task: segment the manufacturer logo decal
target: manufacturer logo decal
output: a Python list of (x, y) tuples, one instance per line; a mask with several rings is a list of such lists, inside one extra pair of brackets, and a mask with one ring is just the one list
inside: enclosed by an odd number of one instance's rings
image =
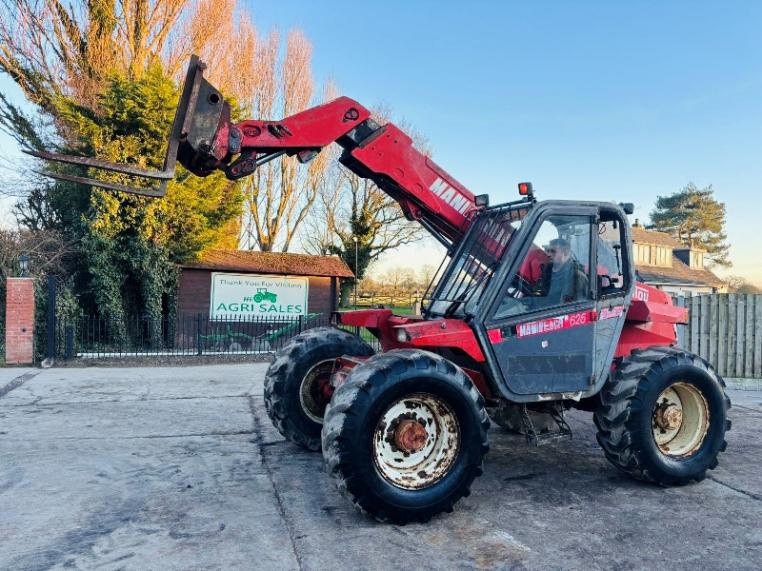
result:
[(444, 181), (441, 177), (438, 177), (430, 186), (430, 190), (458, 212), (463, 213), (467, 210), (470, 205), (470, 201), (463, 196), (459, 191)]
[(552, 318), (519, 324), (516, 329), (516, 336), (520, 338), (523, 337), (563, 330), (584, 325), (592, 321), (591, 312), (586, 311), (577, 313), (564, 315)]
[(642, 288), (637, 286), (634, 295), (635, 300), (639, 300), (647, 302), (649, 298), (649, 293), (648, 289)]

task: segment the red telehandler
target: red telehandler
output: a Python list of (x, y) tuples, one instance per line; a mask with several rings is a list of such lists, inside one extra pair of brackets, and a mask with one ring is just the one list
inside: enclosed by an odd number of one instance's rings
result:
[[(705, 360), (676, 347), (676, 325), (686, 321), (686, 310), (674, 307), (667, 293), (637, 282), (627, 216), (633, 205), (582, 201), (536, 201), (529, 183), (519, 183), (519, 200), (489, 207), (487, 195), (475, 195), (413, 146), (410, 138), (393, 124), (377, 125), (366, 108), (345, 96), (278, 121), (254, 120), (231, 123), (230, 108), (219, 91), (203, 78), (204, 64), (192, 57), (173, 126), (163, 171), (154, 171), (87, 158), (32, 151), (36, 157), (161, 181), (154, 189), (62, 172), (45, 173), (64, 180), (159, 197), (174, 174), (176, 160), (199, 177), (221, 169), (232, 180), (251, 175), (259, 165), (285, 154), (306, 163), (331, 142), (343, 147), (340, 163), (395, 198), (408, 219), (417, 221), (447, 248), (447, 256), (423, 300), (421, 316), (398, 316), (383, 308), (334, 313), (335, 326), (308, 330), (292, 338), (276, 355), (267, 373), (264, 390), (267, 413), (282, 435), (305, 448), (323, 452), (327, 468), (344, 494), (374, 518), (392, 522), (425, 521), (466, 497), (487, 453), (489, 419), (537, 444), (572, 435), (563, 413), (571, 407), (592, 412), (599, 442), (607, 459), (620, 470), (641, 480), (667, 486), (702, 480), (725, 448), (729, 403), (722, 380)], [(380, 342), (381, 353), (345, 327), (367, 329)]]

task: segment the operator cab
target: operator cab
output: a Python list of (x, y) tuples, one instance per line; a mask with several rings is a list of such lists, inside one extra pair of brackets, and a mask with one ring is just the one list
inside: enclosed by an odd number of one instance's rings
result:
[(577, 399), (594, 393), (605, 380), (625, 318), (634, 284), (634, 276), (631, 262), (629, 227), (624, 208), (610, 203), (555, 201), (536, 202), (528, 184), (522, 200), (484, 210), (475, 221), (442, 275), (430, 298), (424, 300), (424, 313), (428, 318), (457, 317), (470, 322), (479, 340), (491, 374), (503, 396), (517, 402), (535, 401), (550, 393)]

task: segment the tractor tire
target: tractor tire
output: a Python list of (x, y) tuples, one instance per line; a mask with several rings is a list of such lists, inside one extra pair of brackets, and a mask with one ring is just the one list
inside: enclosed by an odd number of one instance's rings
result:
[(594, 412), (594, 421), (598, 430), (597, 439), (606, 457), (613, 465), (634, 478), (664, 486), (680, 485), (705, 479), (707, 471), (718, 466), (718, 454), (726, 448), (725, 433), (732, 426), (726, 415), (731, 403), (724, 390), (725, 384), (708, 363), (696, 355), (667, 347), (656, 347), (634, 352), (618, 364), (615, 373), (600, 392), (601, 406)]
[(266, 374), (264, 385), (265, 408), (273, 424), (285, 438), (311, 451), (321, 451), (321, 439), (322, 417), (333, 390), (325, 384), (329, 382), (335, 359), (343, 355), (368, 357), (374, 354), (374, 350), (356, 335), (331, 327), (320, 327), (308, 330), (294, 337), (278, 351)]
[(448, 360), (427, 351), (402, 349), (379, 354), (353, 369), (342, 386), (338, 387), (326, 411), (322, 434), (323, 453), (328, 472), (336, 479), (339, 490), (359, 508), (379, 521), (402, 524), (415, 521), (424, 522), (440, 512), (451, 512), (455, 503), (461, 498), (469, 495), (472, 481), (483, 472), (483, 459), (489, 447), (488, 436), (489, 421), (484, 406), (484, 399), (464, 372)]
[[(507, 403), (499, 407), (488, 409), (488, 413), (491, 420), (506, 431), (512, 433), (517, 434), (526, 435), (526, 430), (522, 422), (520, 410), (520, 405)], [(559, 427), (551, 414), (532, 410), (528, 410), (527, 412), (537, 434), (543, 434), (556, 431)]]

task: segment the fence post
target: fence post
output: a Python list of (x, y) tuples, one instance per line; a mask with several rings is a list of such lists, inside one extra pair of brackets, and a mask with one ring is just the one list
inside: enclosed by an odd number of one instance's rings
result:
[(56, 351), (56, 310), (57, 278), (53, 275), (48, 275), (47, 286), (48, 291), (47, 308), (46, 337), (46, 358), (52, 361), (55, 357)]
[(73, 358), (74, 352), (74, 329), (73, 325), (67, 325), (65, 328), (65, 340), (64, 359), (68, 360)]
[(298, 332), (301, 333), (304, 329), (304, 317), (303, 315), (299, 315), (298, 318)]
[[(682, 324), (678, 324), (676, 327), (677, 334), (677, 338), (676, 340), (677, 346), (684, 349), (685, 347), (685, 329), (686, 325)], [(673, 295), (672, 297), (673, 303), (676, 307), (685, 308), (686, 305), (684, 296), (680, 295)]]
[(202, 355), (202, 351), (203, 349), (202, 345), (201, 324), (202, 316), (199, 312), (196, 319), (196, 335), (197, 355)]

